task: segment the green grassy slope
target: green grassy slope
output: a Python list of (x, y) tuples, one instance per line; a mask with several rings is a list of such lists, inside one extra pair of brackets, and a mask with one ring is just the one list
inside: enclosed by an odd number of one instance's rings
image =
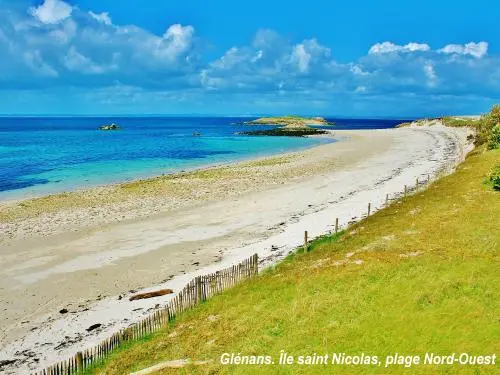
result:
[(442, 354), (467, 352), (476, 355), (500, 354), (500, 290), (499, 252), (500, 242), (500, 194), (486, 182), (490, 171), (500, 160), (500, 150), (487, 151), (483, 147), (473, 152), (454, 174), (443, 178), (426, 190), (394, 204), (352, 227), (338, 238), (333, 237), (317, 241), (310, 252), (293, 255), (273, 269), (218, 296), (185, 314), (162, 331), (144, 340), (117, 351), (93, 373), (124, 374), (168, 360), (187, 358), (195, 360), (213, 360), (212, 364), (175, 370), (164, 370), (160, 373), (303, 374), (334, 372), (345, 374), (371, 373), (382, 374), (402, 373), (421, 374), (441, 373), (454, 374), (480, 374), (499, 373), (500, 366), (454, 366), (435, 367), (421, 365), (410, 368), (402, 366), (319, 366), (222, 366), (219, 360), (222, 353), (240, 353), (246, 355), (272, 355), (277, 363), (281, 349), (295, 356), (313, 354), (337, 353), (377, 355), (384, 362), (385, 356), (396, 353), (423, 356), (427, 352)]

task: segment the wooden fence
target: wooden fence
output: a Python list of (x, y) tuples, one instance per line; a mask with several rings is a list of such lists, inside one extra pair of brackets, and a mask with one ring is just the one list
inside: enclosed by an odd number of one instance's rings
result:
[[(112, 351), (123, 343), (139, 339), (162, 328), (178, 314), (235, 285), (245, 279), (252, 277), (258, 273), (258, 257), (255, 253), (253, 256), (239, 264), (218, 272), (203, 276), (196, 277), (162, 309), (155, 312), (145, 319), (117, 333), (93, 348), (78, 353), (73, 357), (34, 374), (35, 375), (67, 375), (76, 374), (88, 368), (97, 361), (104, 358)], [(421, 188), (431, 183), (430, 174), (423, 179), (416, 178), (415, 186), (404, 185), (402, 192), (394, 194), (392, 198), (387, 193), (385, 199), (385, 208), (393, 202), (414, 192), (418, 192)], [(456, 163), (451, 163), (443, 168), (436, 174), (438, 178), (450, 173), (452, 168), (456, 167)], [(369, 216), (372, 212), (372, 203), (368, 202), (366, 214), (361, 214), (361, 219)], [(304, 247), (307, 251), (309, 243), (308, 232), (304, 232)], [(340, 227), (338, 218), (336, 218), (333, 233), (338, 233)]]
[(258, 255), (255, 254), (239, 264), (211, 274), (196, 277), (163, 308), (137, 323), (116, 333), (93, 348), (79, 352), (73, 357), (35, 373), (35, 375), (69, 375), (81, 373), (90, 367), (96, 362), (104, 358), (117, 347), (124, 343), (139, 339), (159, 330), (181, 313), (191, 308), (213, 296), (237, 284), (243, 280), (253, 277), (258, 274)]

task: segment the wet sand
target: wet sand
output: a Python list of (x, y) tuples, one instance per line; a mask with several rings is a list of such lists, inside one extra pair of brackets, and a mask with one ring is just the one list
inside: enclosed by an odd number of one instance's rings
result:
[[(238, 261), (256, 252), (268, 262), (280, 259), (302, 242), (304, 229), (313, 237), (329, 232), (336, 216), (342, 225), (361, 218), (369, 201), (375, 211), (383, 205), (386, 194), (400, 193), (404, 184), (413, 185), (416, 177), (434, 176), (444, 168), (451, 168), (462, 160), (470, 146), (466, 140), (468, 130), (434, 126), (385, 130), (335, 131), (333, 136), (341, 141), (289, 154), (219, 167), (20, 202), (0, 203), (0, 346), (0, 359), (18, 359), (8, 371), (19, 373), (52, 363), (94, 343), (136, 320), (172, 297), (167, 296), (129, 303), (130, 290), (170, 287), (177, 291), (195, 275), (207, 273)], [(95, 323), (104, 325), (89, 334), (84, 329)], [(58, 313), (63, 307), (69, 310), (66, 314)]]

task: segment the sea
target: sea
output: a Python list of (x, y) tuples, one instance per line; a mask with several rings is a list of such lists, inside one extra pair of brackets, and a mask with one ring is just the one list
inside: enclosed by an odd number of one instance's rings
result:
[[(240, 134), (249, 128), (241, 123), (256, 117), (136, 117), (0, 117), (0, 200), (22, 199), (95, 186), (132, 180), (259, 157), (300, 150), (333, 141), (324, 137), (285, 137), (251, 136)], [(391, 128), (407, 119), (327, 119), (336, 123), (334, 129), (374, 129)], [(117, 123), (121, 129), (117, 131), (104, 131), (96, 130), (100, 125)], [(252, 126), (252, 130), (259, 130), (260, 126)]]

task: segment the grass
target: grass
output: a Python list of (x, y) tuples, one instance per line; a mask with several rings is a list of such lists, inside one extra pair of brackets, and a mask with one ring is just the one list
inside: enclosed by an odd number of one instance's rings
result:
[[(160, 373), (241, 374), (303, 374), (326, 373), (324, 366), (279, 365), (255, 366), (222, 366), (219, 360), (222, 353), (240, 353), (244, 355), (271, 355), (276, 362), (282, 349), (295, 356), (313, 354), (337, 353), (377, 355), (384, 362), (386, 354), (423, 355), (428, 351), (441, 355), (465, 352), (476, 355), (490, 355), (500, 350), (499, 287), (500, 193), (484, 182), (500, 158), (500, 150), (486, 151), (484, 146), (474, 151), (454, 174), (443, 178), (425, 190), (395, 203), (335, 237), (323, 237), (311, 245), (311, 251), (294, 254), (275, 267), (189, 311), (161, 331), (144, 340), (118, 350), (105, 362), (90, 372), (97, 374), (124, 374), (151, 366), (162, 361), (189, 358), (195, 360), (213, 360), (212, 364), (180, 370), (166, 370)], [(499, 364), (491, 366), (451, 366), (435, 367), (420, 365), (408, 369), (403, 366), (345, 366), (327, 368), (343, 374), (443, 373), (448, 374), (493, 374), (499, 371)]]

